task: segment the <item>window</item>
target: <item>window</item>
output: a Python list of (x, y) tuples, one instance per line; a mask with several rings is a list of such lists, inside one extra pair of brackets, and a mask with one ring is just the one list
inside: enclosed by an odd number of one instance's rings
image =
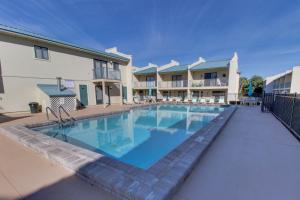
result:
[(35, 44), (34, 48), (35, 54), (35, 58), (49, 60), (48, 52), (48, 48), (45, 47), (37, 46)]
[(113, 62), (113, 70), (119, 70), (119, 63)]
[(97, 79), (106, 78), (108, 75), (107, 63), (106, 61), (98, 60), (94, 59), (94, 78)]
[(213, 79), (217, 78), (217, 72), (212, 72), (214, 73), (205, 73), (204, 75), (204, 79)]

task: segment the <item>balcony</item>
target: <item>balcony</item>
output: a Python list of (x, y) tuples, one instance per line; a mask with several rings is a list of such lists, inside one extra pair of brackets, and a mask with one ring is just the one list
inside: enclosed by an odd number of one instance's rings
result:
[(156, 81), (134, 81), (133, 86), (135, 88), (155, 88), (156, 86)]
[(188, 85), (188, 81), (186, 80), (179, 80), (175, 81), (161, 81), (158, 83), (158, 87), (161, 88), (180, 88), (187, 87)]
[(94, 70), (96, 69), (93, 70), (94, 74), (93, 72), (94, 76), (93, 79), (102, 79), (117, 80), (121, 80), (121, 74), (119, 70), (114, 70), (109, 68), (107, 69), (103, 68), (102, 69), (98, 69)]
[(202, 80), (194, 80), (190, 82), (190, 87), (221, 87), (228, 86), (228, 79), (204, 79)]

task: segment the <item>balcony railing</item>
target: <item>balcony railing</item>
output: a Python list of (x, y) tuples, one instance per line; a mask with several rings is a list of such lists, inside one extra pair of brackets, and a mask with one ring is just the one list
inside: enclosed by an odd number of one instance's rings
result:
[(156, 86), (156, 81), (134, 81), (133, 83), (133, 87), (136, 88), (155, 88)]
[(176, 88), (187, 87), (188, 85), (188, 81), (186, 80), (180, 80), (176, 81), (161, 81), (158, 83), (158, 87), (161, 88)]
[(228, 86), (228, 80), (226, 79), (205, 79), (201, 80), (194, 80), (190, 82), (190, 87), (217, 87)]
[(274, 83), (273, 88), (274, 89), (289, 89), (291, 86), (291, 82), (286, 82), (284, 83)]
[(115, 70), (108, 68), (107, 70), (104, 68), (100, 69), (94, 69), (94, 79), (104, 79), (117, 80), (121, 80), (121, 74), (119, 70)]

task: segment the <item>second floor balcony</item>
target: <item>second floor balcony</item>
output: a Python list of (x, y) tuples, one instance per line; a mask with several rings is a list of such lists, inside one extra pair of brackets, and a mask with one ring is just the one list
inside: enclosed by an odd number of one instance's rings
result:
[(179, 88), (188, 87), (188, 81), (186, 80), (177, 80), (175, 81), (162, 81), (158, 82), (158, 87), (161, 88)]
[(136, 88), (142, 88), (140, 89), (145, 88), (155, 88), (156, 86), (156, 81), (134, 81), (133, 83), (133, 87)]
[(273, 84), (273, 89), (289, 89), (291, 86), (291, 82), (287, 82), (283, 83), (275, 82), (274, 86)]
[(190, 83), (190, 87), (221, 87), (228, 86), (228, 79), (222, 79), (219, 78), (215, 79), (208, 79), (196, 80), (192, 80)]
[(120, 70), (116, 70), (109, 68), (101, 68), (103, 69), (99, 68), (101, 69), (94, 69), (93, 72), (94, 76), (93, 79), (102, 79), (117, 80), (121, 80), (121, 75)]

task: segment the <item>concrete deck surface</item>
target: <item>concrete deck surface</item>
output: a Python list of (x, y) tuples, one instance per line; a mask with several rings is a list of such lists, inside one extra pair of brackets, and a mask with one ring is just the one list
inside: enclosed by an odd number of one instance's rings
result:
[[(300, 147), (299, 143), (282, 124), (269, 113), (261, 113), (258, 107), (240, 107), (215, 141), (179, 190), (174, 199), (179, 200), (192, 200), (196, 199), (213, 200), (225, 199), (232, 200), (263, 200), (270, 199), (275, 200), (279, 199), (298, 200), (300, 196), (298, 186), (300, 182), (300, 155)], [(11, 140), (0, 134), (0, 199), (15, 199), (19, 198), (34, 199), (78, 200), (83, 199), (113, 199), (108, 193), (90, 185), (75, 176), (64, 168), (53, 164), (36, 153)], [(23, 124), (43, 121), (47, 119), (43, 113), (23, 118), (17, 118), (21, 116), (8, 115), (17, 119), (3, 124)], [(114, 106), (105, 110), (101, 107), (94, 107), (79, 111), (74, 114), (79, 116), (120, 109), (120, 106)]]
[(40, 156), (40, 155), (21, 145), (12, 141), (4, 136), (0, 134), (0, 200), (15, 199), (19, 199), (42, 200), (50, 199), (65, 200), (74, 200), (93, 199), (99, 199), (104, 200), (109, 199), (113, 199), (108, 193), (88, 184), (84, 181), (77, 177), (67, 170), (59, 166), (53, 164)]
[(217, 200), (221, 199), (230, 200), (300, 200), (300, 194), (299, 186), (300, 180), (300, 147), (299, 143), (285, 127), (270, 113), (261, 113), (258, 107), (240, 107), (205, 155), (201, 159), (191, 174), (180, 189), (174, 199), (177, 200), (192, 200), (196, 199), (211, 200)]

